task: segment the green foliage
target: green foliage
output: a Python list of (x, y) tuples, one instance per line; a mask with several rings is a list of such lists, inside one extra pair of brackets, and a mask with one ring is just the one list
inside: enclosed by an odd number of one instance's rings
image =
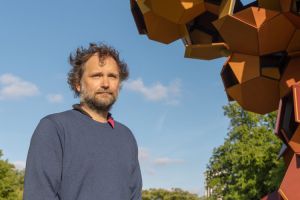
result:
[(22, 198), (23, 183), (24, 177), (24, 172), (22, 171), (17, 171), (14, 166), (15, 165), (9, 164), (7, 160), (2, 160), (1, 158), (3, 155), (1, 149), (0, 152), (0, 200), (21, 200)]
[(260, 115), (243, 110), (238, 104), (232, 103), (224, 107), (224, 115), (230, 119), (230, 126), (228, 135), (224, 142), (224, 144), (215, 149), (207, 167), (206, 176), (206, 182), (207, 186), (211, 191), (211, 195), (210, 199), (216, 199), (221, 198), (225, 200), (250, 200), (259, 199), (266, 194), (274, 190), (278, 187), (283, 175), (284, 167), (282, 159), (277, 159), (281, 144), (280, 140), (276, 137), (273, 131), (275, 125), (276, 117), (275, 113), (264, 115)]
[(178, 188), (175, 188), (171, 190), (171, 191), (163, 189), (155, 189), (143, 190), (142, 197), (143, 200), (202, 200), (196, 194), (192, 194), (186, 191), (184, 191)]

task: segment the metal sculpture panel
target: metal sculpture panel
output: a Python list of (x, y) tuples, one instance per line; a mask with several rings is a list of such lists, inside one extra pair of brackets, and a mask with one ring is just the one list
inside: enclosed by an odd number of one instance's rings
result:
[(131, 9), (140, 34), (145, 34), (152, 40), (167, 44), (179, 39), (183, 41), (185, 48), (185, 57), (190, 58), (210, 60), (224, 56), (228, 58), (221, 71), (221, 75), (229, 101), (236, 101), (246, 110), (261, 114), (265, 114), (276, 110), (279, 106), (277, 123), (275, 132), (285, 145), (285, 149), (282, 153), (287, 166), (287, 171), (278, 190), (262, 199), (273, 199), (296, 200), (300, 199), (298, 188), (300, 188), (300, 104), (300, 0), (260, 0), (244, 5), (238, 0), (131, 0)]

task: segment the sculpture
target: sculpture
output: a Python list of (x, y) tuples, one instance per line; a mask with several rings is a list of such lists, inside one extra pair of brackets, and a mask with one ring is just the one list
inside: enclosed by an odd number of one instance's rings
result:
[(246, 110), (261, 114), (265, 114), (274, 111), (278, 108), (277, 122), (275, 132), (284, 143), (281, 154), (284, 158), (287, 168), (286, 173), (278, 190), (262, 199), (273, 199), (296, 200), (300, 199), (298, 188), (300, 188), (300, 64), (300, 0), (257, 0), (244, 6), (239, 0), (130, 0), (131, 8), (139, 33), (147, 35), (149, 39), (168, 44), (181, 38), (185, 46), (185, 57), (208, 60), (226, 56), (228, 58), (221, 71), (221, 75), (229, 101), (235, 100)]

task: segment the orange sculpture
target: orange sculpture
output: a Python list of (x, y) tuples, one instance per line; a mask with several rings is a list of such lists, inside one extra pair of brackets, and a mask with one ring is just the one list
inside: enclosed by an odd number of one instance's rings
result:
[(243, 5), (239, 0), (131, 0), (131, 9), (140, 34), (146, 34), (150, 39), (167, 44), (179, 39), (183, 40), (185, 47), (185, 57), (209, 60), (224, 56), (229, 57), (220, 72), (229, 101), (236, 101), (246, 110), (261, 114), (265, 114), (274, 111), (279, 107), (275, 133), (285, 144), (282, 152), (287, 168), (285, 175), (279, 189), (275, 192), (262, 198), (268, 200), (274, 199), (295, 200), (300, 200), (300, 144), (300, 24), (300, 0), (257, 0), (247, 5)]

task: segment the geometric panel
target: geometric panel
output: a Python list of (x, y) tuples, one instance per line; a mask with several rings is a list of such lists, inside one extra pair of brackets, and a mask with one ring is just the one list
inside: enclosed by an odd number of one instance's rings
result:
[(219, 13), (219, 18), (221, 18), (227, 15), (232, 15), (233, 13), (233, 12), (235, 5), (235, 0), (225, 0), (227, 1), (222, 1), (222, 3), (221, 3), (219, 12), (220, 14)]
[(286, 170), (291, 162), (294, 155), (295, 154), (292, 149), (288, 146), (286, 146), (286, 148), (282, 155), (284, 159), (285, 166), (285, 170)]
[(292, 2), (294, 0), (280, 0), (281, 8), (282, 12), (289, 12), (291, 10)]
[(219, 15), (219, 5), (216, 5), (216, 4), (205, 1), (204, 4), (206, 12), (207, 11), (216, 15)]
[(224, 24), (220, 27), (219, 32), (222, 37), (225, 41), (231, 51), (250, 55), (258, 55), (258, 39), (257, 28), (256, 28), (248, 23), (246, 23), (237, 18), (233, 16), (228, 15), (224, 17)]
[(235, 85), (231, 87), (226, 89), (227, 94), (232, 98), (238, 102), (244, 109), (249, 111), (261, 114), (265, 114), (276, 110), (280, 99), (279, 96), (279, 85), (278, 81), (270, 79), (263, 77), (259, 77), (252, 79), (241, 84)]
[(184, 24), (188, 22), (205, 11), (204, 4), (203, 0), (145, 0), (145, 5), (146, 5), (157, 15), (176, 24)]
[(248, 23), (257, 28), (260, 28), (262, 24), (280, 14), (279, 12), (262, 8), (255, 7), (251, 7), (234, 14), (235, 17), (246, 23)]
[(300, 63), (300, 58), (298, 57), (299, 58), (294, 58), (290, 60), (284, 72), (280, 81), (280, 96), (282, 97), (286, 95), (291, 89), (290, 87), (297, 82), (300, 81), (300, 67), (299, 69)]
[(260, 70), (259, 61), (259, 57), (257, 56), (253, 56), (241, 54), (233, 53), (228, 62), (232, 70), (239, 82), (239, 83), (243, 83), (249, 80), (260, 76)]
[[(298, 30), (300, 29), (296, 30), (292, 38), (289, 43), (287, 50), (287, 52), (296, 52), (298, 51), (299, 53), (300, 49), (300, 30)], [(300, 22), (300, 17), (299, 20)]]
[(139, 34), (147, 34), (147, 32), (145, 24), (143, 15), (136, 1), (137, 0), (132, 0), (130, 1), (131, 5), (131, 11), (135, 21), (137, 27), (139, 32)]
[(222, 18), (217, 19), (214, 21), (212, 21), (213, 26), (219, 31), (220, 31), (226, 19), (226, 17), (222, 17)]
[(289, 140), (289, 145), (294, 152), (296, 153), (300, 153), (300, 127), (298, 124), (298, 127), (294, 133), (290, 141)]
[(242, 95), (241, 84), (236, 84), (238, 85), (235, 85), (231, 87), (225, 89), (228, 96), (232, 99), (239, 103), (241, 107), (242, 106), (244, 108), (241, 103), (242, 103)]
[[(223, 67), (220, 74), (221, 74), (221, 75), (225, 89), (227, 89), (233, 86), (238, 85), (239, 85), (238, 79), (237, 78), (232, 70), (232, 69), (228, 63), (231, 57), (230, 55), (227, 60), (223, 66)], [(236, 96), (235, 94), (234, 96)]]
[(246, 110), (261, 114), (265, 114), (274, 111), (278, 108), (279, 100), (280, 100), (279, 95), (279, 85), (278, 81), (270, 79), (263, 77), (259, 77), (254, 79), (253, 79), (242, 84), (242, 89), (241, 87), (242, 93), (242, 104)]
[[(283, 99), (281, 99), (279, 103), (278, 109), (277, 112), (276, 123), (274, 131), (275, 135), (280, 138), (284, 143), (285, 141), (285, 139), (280, 130), (281, 129), (281, 125), (284, 114), (284, 109), (285, 111)], [(280, 154), (279, 156), (281, 156)]]
[[(206, 11), (205, 12), (199, 15), (195, 18), (194, 18), (192, 22), (187, 24), (188, 29), (191, 33), (192, 32), (196, 30), (200, 31), (210, 36), (209, 41), (210, 39), (212, 43), (216, 43), (223, 42), (225, 41), (220, 37), (220, 35), (214, 26), (212, 22), (218, 19), (218, 15), (216, 15), (210, 12)], [(192, 43), (195, 44), (199, 44), (197, 43)]]
[(190, 32), (190, 37), (192, 44), (208, 44), (212, 42), (212, 36), (204, 32), (197, 29), (194, 30)]
[[(289, 149), (293, 149), (293, 152), (298, 152), (297, 148), (299, 148), (299, 144), (297, 144), (299, 140), (298, 136), (297, 136), (299, 133), (297, 129), (298, 125), (294, 120), (294, 109), (293, 104), (292, 95), (290, 94), (281, 99), (279, 107), (276, 125), (275, 133), (285, 144), (289, 146)], [(286, 156), (284, 156), (284, 157), (286, 161)]]
[(280, 78), (280, 73), (279, 68), (275, 67), (263, 67), (265, 68), (261, 68), (261, 72), (262, 76), (263, 76), (279, 80)]
[(263, 24), (259, 30), (258, 34), (259, 42), (259, 49), (260, 55), (263, 55), (267, 54), (286, 50), (287, 47), (290, 41), (295, 30), (294, 26), (285, 16), (281, 14), (267, 21)]
[(228, 56), (229, 54), (226, 45), (223, 43), (212, 43), (208, 44), (200, 44), (190, 45), (186, 45), (185, 56), (187, 58), (193, 58), (200, 59), (209, 60), (221, 57)]
[(146, 27), (147, 33), (148, 38), (153, 40), (167, 44), (181, 38), (183, 34), (181, 30), (183, 25), (179, 25), (171, 22), (153, 13), (153, 11), (146, 5), (145, 4), (145, 0), (137, 0), (137, 3), (140, 10), (143, 15), (144, 18), (143, 22), (144, 21)]
[(228, 15), (212, 23), (218, 29), (220, 34), (229, 47), (230, 51), (251, 55), (263, 55), (271, 53), (275, 53), (281, 51), (285, 51), (287, 47), (289, 41), (295, 29), (292, 23), (283, 15), (276, 11), (266, 9), (262, 8), (253, 7), (249, 7), (232, 15)]
[(267, 9), (281, 11), (280, 2), (279, 0), (258, 0), (258, 7), (261, 7)]
[(210, 12), (206, 11), (205, 12), (199, 15), (195, 18), (194, 18), (192, 22), (187, 24), (187, 28), (188, 27), (190, 31), (199, 30), (206, 33), (206, 34), (210, 35), (213, 43), (223, 42), (224, 41), (220, 36), (220, 35), (214, 26), (212, 22), (213, 22), (218, 19), (218, 15), (216, 15)]
[(276, 131), (278, 135), (283, 137), (286, 144), (290, 141), (296, 131), (298, 125), (299, 124), (295, 123), (294, 116), (294, 110), (293, 97), (291, 92), (289, 95), (287, 95), (281, 99), (281, 104), (279, 112), (280, 112)]
[(297, 84), (293, 85), (293, 95), (294, 99), (293, 97), (294, 103), (295, 119), (295, 121), (298, 123), (300, 123), (300, 83)]
[(180, 31), (180, 25), (175, 24), (155, 15), (151, 12), (146, 12), (148, 13), (144, 13), (144, 18), (146, 25), (148, 33), (147, 36), (152, 40), (158, 41), (162, 43), (168, 44), (178, 39), (180, 39), (182, 35)]
[(295, 27), (299, 29), (300, 27), (300, 16), (295, 14), (291, 12), (284, 13), (284, 15), (293, 23)]
[(263, 76), (278, 80), (280, 79), (286, 65), (288, 59), (287, 58), (287, 54), (284, 50), (283, 52), (278, 52), (261, 56), (260, 55), (260, 59), (261, 75)]
[(299, 190), (300, 186), (300, 156), (296, 154), (294, 154), (292, 159), (289, 165), (285, 175), (279, 189), (279, 192), (284, 199), (289, 200), (299, 200), (300, 198), (300, 194)]
[[(291, 92), (289, 95), (287, 95), (281, 99), (279, 108), (278, 113), (278, 117), (275, 131), (276, 135), (280, 137), (285, 143), (289, 145), (292, 150), (296, 153), (300, 153), (300, 128), (299, 123), (295, 119), (299, 115), (297, 105), (300, 100), (300, 96), (297, 96), (297, 88), (295, 84), (293, 87), (293, 96)], [(299, 87), (299, 91), (300, 93), (300, 89)]]

